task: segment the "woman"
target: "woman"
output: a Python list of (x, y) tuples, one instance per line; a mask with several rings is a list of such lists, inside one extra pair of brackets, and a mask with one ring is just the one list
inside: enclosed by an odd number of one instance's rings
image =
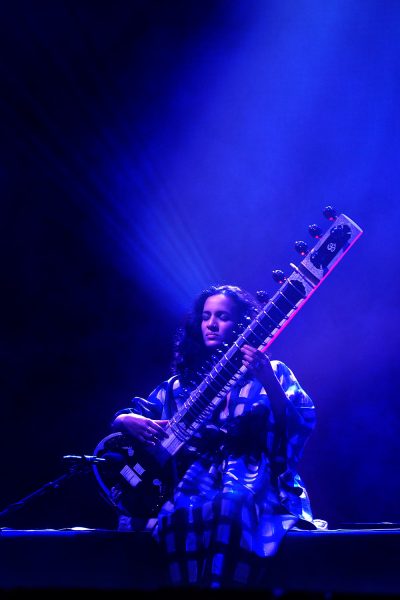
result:
[[(243, 372), (213, 411), (212, 415), (190, 442), (192, 450), (184, 449), (178, 465), (178, 475), (172, 496), (159, 511), (154, 534), (168, 557), (171, 582), (175, 585), (190, 585), (213, 588), (257, 585), (265, 557), (274, 555), (286, 531), (297, 524), (314, 528), (308, 494), (296, 469), (304, 446), (315, 425), (315, 408), (289, 368), (279, 360), (270, 361), (266, 354), (245, 343), (241, 348)], [(222, 285), (205, 289), (195, 301), (193, 309), (177, 336), (172, 371), (174, 376), (157, 387), (147, 399), (135, 398), (133, 407), (117, 414), (113, 423), (114, 428), (130, 435), (149, 447), (160, 443), (166, 436), (165, 429), (174, 412), (178, 411), (193, 390), (260, 311), (262, 307), (252, 295), (236, 286)]]

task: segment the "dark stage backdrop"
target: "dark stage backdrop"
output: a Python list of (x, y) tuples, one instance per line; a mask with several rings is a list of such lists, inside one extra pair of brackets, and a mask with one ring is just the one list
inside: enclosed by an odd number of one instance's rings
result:
[(293, 242), (303, 239), (312, 245), (307, 229), (312, 223), (328, 228), (321, 210), (330, 204), (357, 222), (365, 233), (272, 346), (273, 357), (286, 361), (318, 406), (318, 426), (306, 448), (301, 467), (317, 516), (335, 524), (400, 522), (398, 471), (400, 412), (398, 389), (399, 363), (399, 98), (400, 4), (395, 0), (260, 0), (168, 1), (12, 0), (0, 3), (1, 210), (2, 345), (0, 511), (25, 498), (23, 506), (2, 516), (0, 526), (21, 528), (114, 527), (115, 515), (101, 497), (92, 473), (71, 474), (62, 457), (68, 454), (90, 454), (107, 433), (113, 412), (129, 404), (131, 396), (148, 394), (168, 373), (173, 334), (194, 295), (211, 283), (237, 283), (254, 292), (262, 288), (272, 294), (278, 287), (271, 277), (273, 268), (290, 273), (290, 263), (299, 261)]

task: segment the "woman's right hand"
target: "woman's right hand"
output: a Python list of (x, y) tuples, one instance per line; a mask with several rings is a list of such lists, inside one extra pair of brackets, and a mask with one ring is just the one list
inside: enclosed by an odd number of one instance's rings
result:
[(133, 413), (125, 413), (117, 416), (113, 423), (113, 428), (124, 432), (130, 435), (136, 439), (148, 445), (154, 445), (159, 442), (168, 437), (168, 435), (165, 430), (168, 424), (168, 420), (155, 420)]

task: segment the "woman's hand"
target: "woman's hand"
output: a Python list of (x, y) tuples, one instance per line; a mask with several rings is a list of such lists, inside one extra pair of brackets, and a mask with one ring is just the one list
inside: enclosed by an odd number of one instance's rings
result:
[(275, 374), (269, 358), (262, 352), (248, 345), (244, 345), (240, 348), (243, 354), (243, 363), (254, 375), (262, 384), (266, 391), (270, 400), (272, 409), (274, 413), (277, 422), (282, 424), (285, 417), (286, 411), (286, 406), (288, 401), (285, 393)]
[(241, 348), (243, 356), (243, 363), (254, 375), (258, 379), (263, 383), (268, 384), (275, 376), (271, 363), (267, 356), (259, 350), (249, 345), (244, 344)]
[(168, 420), (153, 420), (138, 414), (132, 413), (126, 413), (117, 416), (113, 423), (113, 428), (124, 432), (147, 445), (155, 445), (169, 436), (165, 431), (168, 424)]

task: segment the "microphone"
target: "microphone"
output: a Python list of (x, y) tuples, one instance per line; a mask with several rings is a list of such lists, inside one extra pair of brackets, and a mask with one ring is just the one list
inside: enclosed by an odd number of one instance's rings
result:
[(68, 462), (79, 463), (103, 463), (108, 462), (106, 458), (102, 458), (97, 456), (87, 455), (65, 455), (62, 459)]

